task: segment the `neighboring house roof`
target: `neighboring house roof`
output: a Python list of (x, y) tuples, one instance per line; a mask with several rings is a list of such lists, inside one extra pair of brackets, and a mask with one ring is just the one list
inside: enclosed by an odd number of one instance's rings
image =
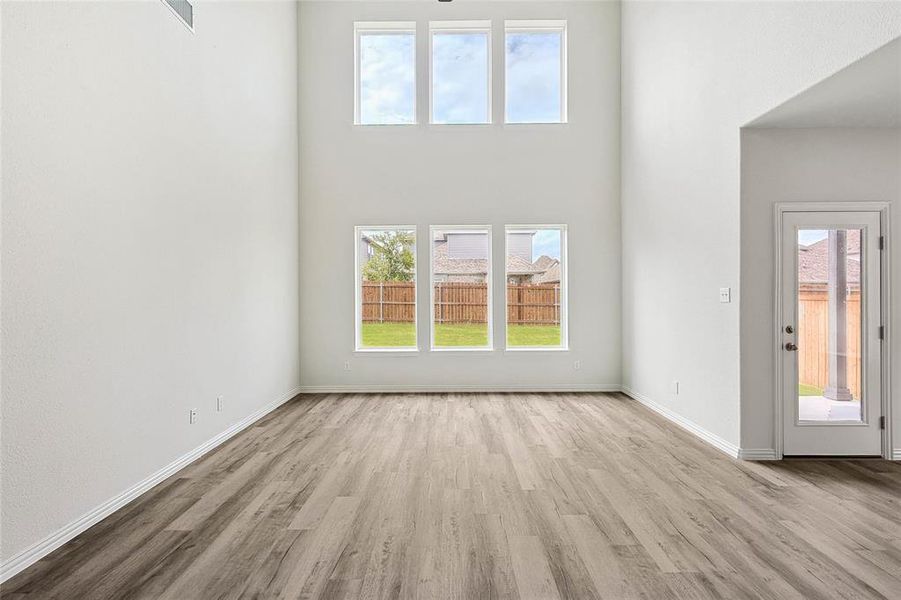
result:
[(535, 267), (543, 271), (558, 263), (557, 259), (554, 259), (545, 255), (541, 255), (534, 263)]
[(518, 275), (525, 274), (536, 275), (541, 273), (545, 270), (539, 267), (518, 256), (507, 256), (507, 274)]
[(483, 274), (487, 274), (488, 270), (488, 261), (485, 259), (454, 259), (448, 258), (447, 245), (447, 241), (435, 241), (433, 249), (433, 271), (437, 274), (466, 275)]
[(542, 271), (533, 278), (533, 283), (555, 283), (560, 281), (560, 263), (558, 259), (552, 258), (542, 254), (534, 263), (534, 267)]
[[(798, 252), (799, 283), (808, 284), (826, 284), (828, 280), (829, 261), (828, 238), (807, 246), (799, 245)], [(848, 251), (848, 262), (847, 277), (848, 283), (860, 283), (860, 235), (858, 230), (849, 230), (847, 237)]]
[(554, 259), (550, 259), (554, 262), (542, 273), (534, 278), (535, 283), (560, 283), (560, 262)]
[[(433, 270), (435, 274), (465, 275), (488, 274), (488, 259), (448, 259), (447, 242), (442, 240), (435, 240), (433, 251)], [(511, 256), (507, 258), (507, 274), (537, 274), (543, 272), (521, 257)]]

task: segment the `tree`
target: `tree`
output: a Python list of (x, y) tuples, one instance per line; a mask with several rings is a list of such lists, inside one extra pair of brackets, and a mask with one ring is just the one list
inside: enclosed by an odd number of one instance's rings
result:
[(369, 238), (373, 251), (373, 255), (363, 267), (362, 272), (363, 278), (368, 281), (412, 281), (414, 277), (414, 266), (415, 262), (414, 251), (415, 238), (413, 232), (399, 232), (394, 231), (372, 234)]

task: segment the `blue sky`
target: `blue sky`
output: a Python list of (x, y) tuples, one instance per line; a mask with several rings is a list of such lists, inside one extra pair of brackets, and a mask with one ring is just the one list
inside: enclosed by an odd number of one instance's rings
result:
[(489, 114), (488, 99), (488, 34), (480, 33), (437, 33), (432, 38), (433, 52), (432, 64), (434, 70), (432, 79), (433, 89), (433, 121), (437, 123), (487, 123)]
[(560, 230), (553, 230), (539, 230), (533, 238), (533, 255), (532, 260), (533, 262), (543, 255), (553, 258), (560, 259)]
[(561, 64), (560, 57), (562, 35), (558, 32), (529, 33), (511, 33), (506, 36), (506, 113), (508, 122), (558, 122), (561, 118)]
[(360, 122), (364, 124), (396, 124), (413, 123), (415, 119), (415, 35), (407, 33), (400, 34), (365, 34), (360, 36)]

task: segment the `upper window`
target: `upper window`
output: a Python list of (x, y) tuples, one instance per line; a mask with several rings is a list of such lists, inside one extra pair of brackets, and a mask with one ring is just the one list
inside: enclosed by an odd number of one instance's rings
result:
[(431, 66), (431, 122), (438, 124), (489, 124), (491, 111), (490, 76), (491, 47), (490, 40), (490, 21), (430, 22)]
[(355, 346), (357, 350), (417, 350), (416, 301), (415, 227), (355, 227), (356, 285), (355, 295), (356, 303)]
[(432, 350), (490, 350), (492, 346), (491, 304), (491, 226), (458, 226), (454, 227), (432, 227), (430, 231), (431, 255)]
[(355, 70), (356, 74), (355, 89), (355, 123), (365, 125), (383, 125), (414, 124), (416, 120), (416, 106), (415, 79), (416, 63), (415, 22), (389, 23), (379, 22), (359, 23), (355, 25)]
[(505, 54), (506, 76), (505, 112), (507, 123), (566, 123), (566, 21), (505, 21)]
[(563, 225), (551, 226), (506, 226), (506, 284), (507, 310), (506, 343), (507, 349), (514, 350), (543, 349), (565, 349), (567, 345), (566, 229)]

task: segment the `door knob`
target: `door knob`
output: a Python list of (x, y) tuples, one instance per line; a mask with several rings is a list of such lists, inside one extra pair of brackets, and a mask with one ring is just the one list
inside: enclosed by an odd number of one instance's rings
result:
[(785, 350), (788, 351), (797, 351), (798, 347), (794, 343), (790, 342), (789, 342), (784, 345)]

